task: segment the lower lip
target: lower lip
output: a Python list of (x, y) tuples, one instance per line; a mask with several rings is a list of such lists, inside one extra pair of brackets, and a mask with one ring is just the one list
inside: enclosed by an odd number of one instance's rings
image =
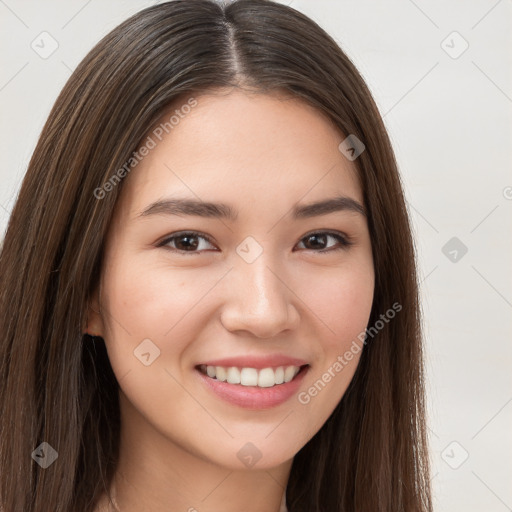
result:
[(273, 408), (289, 400), (298, 390), (305, 375), (309, 371), (309, 366), (301, 368), (300, 372), (289, 382), (265, 388), (254, 386), (244, 386), (240, 384), (231, 384), (214, 379), (209, 377), (196, 368), (195, 369), (204, 383), (218, 396), (224, 400), (234, 405), (248, 409), (258, 410)]

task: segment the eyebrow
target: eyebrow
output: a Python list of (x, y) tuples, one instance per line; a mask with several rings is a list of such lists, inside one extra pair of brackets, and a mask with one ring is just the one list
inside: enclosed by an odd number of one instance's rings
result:
[[(206, 218), (214, 218), (235, 221), (239, 215), (230, 205), (223, 203), (206, 202), (201, 200), (178, 198), (167, 198), (152, 203), (136, 216), (137, 218), (155, 215), (198, 216)], [(339, 196), (320, 201), (302, 205), (295, 205), (292, 211), (292, 215), (294, 219), (302, 219), (325, 215), (335, 212), (344, 212), (342, 211), (354, 212), (366, 217), (366, 210), (359, 202), (352, 198), (345, 196)]]

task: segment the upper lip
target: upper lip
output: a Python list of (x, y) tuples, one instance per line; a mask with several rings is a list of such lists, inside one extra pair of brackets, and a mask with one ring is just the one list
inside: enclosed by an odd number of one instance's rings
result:
[(287, 356), (282, 354), (272, 354), (274, 355), (256, 356), (247, 356), (231, 357), (212, 360), (202, 362), (198, 366), (204, 365), (209, 366), (233, 367), (261, 369), (271, 367), (275, 368), (283, 366), (296, 366), (298, 367), (309, 364), (307, 362), (301, 359)]

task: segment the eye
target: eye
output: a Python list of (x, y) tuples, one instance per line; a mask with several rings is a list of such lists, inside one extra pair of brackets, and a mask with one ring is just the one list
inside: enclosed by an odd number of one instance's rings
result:
[[(348, 236), (335, 232), (325, 231), (327, 232), (313, 232), (308, 234), (303, 237), (300, 243), (306, 240), (306, 245), (312, 245), (314, 252), (327, 252), (334, 251), (342, 249), (348, 249), (353, 243)], [(338, 241), (338, 247), (329, 247), (325, 248), (323, 247), (318, 250), (318, 245), (322, 246), (326, 244), (329, 238), (334, 239)]]
[[(175, 252), (186, 253), (191, 253), (191, 254), (199, 252), (199, 250), (194, 250), (202, 245), (196, 240), (202, 239), (212, 245), (211, 239), (207, 235), (192, 231), (190, 232), (182, 232), (174, 234), (163, 241), (157, 247), (164, 247)], [(168, 244), (174, 244), (174, 247), (173, 247)]]
[[(183, 254), (190, 254), (199, 253), (206, 248), (201, 247), (200, 239), (213, 246), (212, 240), (208, 235), (194, 231), (176, 233), (168, 237), (159, 244), (158, 247), (163, 247), (169, 250)], [(313, 232), (306, 235), (301, 239), (299, 245), (305, 241), (305, 245), (313, 246), (309, 248), (307, 246), (305, 250), (311, 250), (322, 253), (343, 249), (348, 249), (353, 243), (349, 237), (340, 233), (326, 231), (328, 232)], [(338, 241), (338, 247), (323, 247), (329, 238)]]

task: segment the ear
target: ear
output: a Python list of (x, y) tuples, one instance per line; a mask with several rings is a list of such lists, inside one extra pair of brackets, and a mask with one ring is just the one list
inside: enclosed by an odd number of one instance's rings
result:
[(83, 328), (83, 334), (88, 334), (92, 336), (104, 337), (104, 329), (103, 320), (100, 311), (99, 291), (97, 287), (88, 302), (86, 314), (86, 324)]

